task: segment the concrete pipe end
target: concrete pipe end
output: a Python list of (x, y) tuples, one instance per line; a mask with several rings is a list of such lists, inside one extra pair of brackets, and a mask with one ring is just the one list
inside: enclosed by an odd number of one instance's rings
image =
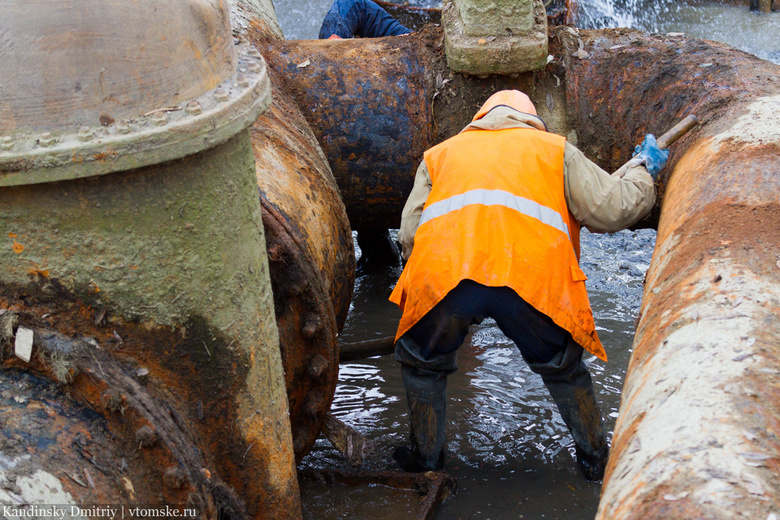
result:
[(83, 0), (73, 3), (39, 6), (39, 2), (13, 2), (0, 5), (0, 78), (0, 97), (7, 101), (0, 109), (0, 186), (35, 184), (97, 175), (155, 164), (187, 156), (220, 144), (247, 127), (271, 104), (270, 83), (263, 58), (253, 48), (234, 44), (226, 7), (217, 0), (161, 3), (149, 0), (136, 5), (93, 5), (95, 1)]

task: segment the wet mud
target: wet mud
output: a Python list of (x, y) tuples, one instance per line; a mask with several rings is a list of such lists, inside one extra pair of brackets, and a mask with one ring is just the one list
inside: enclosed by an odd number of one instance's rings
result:
[[(457, 481), (457, 494), (438, 507), (434, 520), (506, 518), (586, 520), (595, 517), (601, 484), (586, 481), (575, 464), (573, 441), (541, 380), (523, 363), (517, 348), (488, 320), (473, 330), (468, 342), (458, 353), (459, 370), (448, 379), (448, 453), (445, 468)], [(606, 364), (592, 356), (587, 359), (608, 431), (614, 427), (642, 295), (642, 281), (648, 267), (656, 232), (645, 229), (602, 235), (583, 232), (581, 265), (589, 278), (587, 284), (599, 334), (611, 359)], [(397, 470), (391, 451), (408, 440), (408, 411), (398, 366), (391, 355), (342, 364), (332, 410), (334, 415), (376, 443), (375, 452), (369, 457), (363, 471)], [(338, 483), (328, 484), (318, 480), (300, 479), (304, 519), (412, 519), (420, 509), (421, 495), (388, 487)], [(341, 338), (345, 342), (380, 338), (394, 334), (400, 314), (387, 298), (401, 270), (394, 268), (358, 277), (351, 311)], [(299, 466), (299, 470), (329, 470), (355, 471), (325, 439), (320, 439)]]

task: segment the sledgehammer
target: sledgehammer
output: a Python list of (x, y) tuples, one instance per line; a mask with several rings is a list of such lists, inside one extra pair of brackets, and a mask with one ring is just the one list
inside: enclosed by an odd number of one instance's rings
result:
[[(665, 149), (667, 148), (691, 129), (699, 122), (695, 115), (689, 115), (657, 139), (657, 144), (660, 149)], [(630, 160), (610, 175), (622, 178), (630, 167), (631, 162)]]

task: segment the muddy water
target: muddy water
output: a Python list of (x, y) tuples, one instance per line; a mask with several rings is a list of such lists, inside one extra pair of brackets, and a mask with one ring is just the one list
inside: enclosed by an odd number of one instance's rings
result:
[[(459, 371), (448, 380), (448, 456), (446, 468), (458, 481), (458, 494), (439, 507), (436, 519), (592, 519), (596, 514), (600, 484), (586, 482), (575, 465), (573, 442), (539, 377), (528, 369), (513, 344), (488, 320), (474, 329), (469, 343), (458, 352)], [(629, 358), (636, 316), (641, 302), (642, 280), (650, 260), (656, 233), (651, 229), (604, 235), (583, 234), (582, 266), (589, 278), (588, 286), (600, 336), (608, 349), (610, 361), (605, 364), (593, 357), (588, 358), (608, 429), (612, 431), (619, 406), (620, 391)], [(333, 407), (334, 414), (377, 443), (377, 449), (365, 466), (371, 470), (396, 469), (391, 454), (394, 448), (406, 442), (408, 434), (408, 416), (399, 368), (390, 355), (343, 365)], [(408, 519), (420, 508), (417, 495), (378, 487), (354, 487), (301, 482), (305, 519)], [(358, 278), (353, 305), (342, 337), (345, 342), (371, 339), (393, 334), (400, 315), (387, 298), (400, 273), (396, 268)], [(349, 468), (327, 441), (320, 439), (301, 466), (345, 469)]]
[[(600, 485), (584, 481), (576, 468), (573, 443), (539, 377), (529, 371), (514, 347), (490, 321), (474, 329), (470, 341), (458, 353), (459, 370), (448, 381), (448, 471), (458, 480), (458, 493), (439, 507), (436, 520), (592, 519), (597, 509)], [(652, 229), (606, 235), (583, 234), (581, 266), (588, 276), (588, 288), (600, 335), (611, 360), (605, 364), (592, 357), (588, 360), (609, 432), (614, 426), (642, 293), (642, 279), (649, 264), (656, 235)], [(581, 18), (578, 25), (585, 28), (632, 27), (655, 32), (684, 32), (692, 36), (719, 40), (772, 61), (780, 62), (780, 13), (762, 14), (748, 12), (747, 7), (702, 1), (695, 6), (669, 0), (579, 0), (589, 16)], [(395, 469), (392, 449), (406, 442), (408, 431), (407, 408), (397, 363), (389, 356), (342, 366), (333, 408), (334, 414), (377, 443), (376, 452), (367, 460), (367, 470)], [(378, 486), (344, 486), (302, 481), (301, 486), (305, 520), (392, 520), (413, 518), (419, 507), (419, 496)], [(400, 312), (386, 300), (400, 273), (397, 269), (358, 278), (350, 315), (342, 335), (344, 342), (371, 339), (394, 334)], [(287, 39), (315, 38), (331, 0), (275, 0), (277, 16)], [(349, 469), (341, 456), (322, 438), (300, 465), (307, 467)], [(438, 0), (409, 0), (410, 5), (439, 7)]]

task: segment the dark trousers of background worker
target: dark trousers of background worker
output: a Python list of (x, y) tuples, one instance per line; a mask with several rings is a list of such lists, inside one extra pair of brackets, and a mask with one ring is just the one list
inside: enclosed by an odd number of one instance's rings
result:
[(609, 451), (604, 427), (588, 369), (582, 359), (583, 351), (567, 331), (557, 325), (548, 317), (535, 309), (507, 287), (488, 287), (469, 280), (464, 280), (396, 342), (395, 359), (401, 363), (402, 377), (410, 413), (411, 447), (400, 447), (393, 455), (405, 471), (441, 470), (444, 458), (446, 391), (447, 376), (457, 370), (456, 351), (463, 343), (470, 325), (479, 323), (487, 317), (493, 318), (502, 332), (517, 345), (523, 357), (533, 371), (541, 376), (571, 433), (575, 442), (578, 461), (589, 481), (602, 479)]
[(411, 30), (403, 26), (382, 8), (371, 0), (335, 0), (324, 19), (319, 34), (319, 39), (327, 39), (335, 35), (343, 39), (356, 37), (369, 38), (388, 36), (395, 36), (410, 33)]

